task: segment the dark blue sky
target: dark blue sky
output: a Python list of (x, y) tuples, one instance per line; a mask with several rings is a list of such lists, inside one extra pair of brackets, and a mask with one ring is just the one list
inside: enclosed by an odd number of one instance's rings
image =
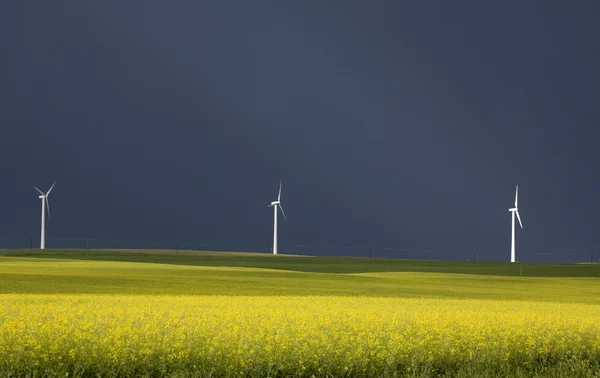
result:
[(380, 245), (410, 249), (476, 249), (509, 255), (510, 213), (515, 183), (520, 185), (520, 207), (525, 229), (517, 235), (519, 254), (600, 252), (599, 100), (600, 26), (596, 18), (600, 7), (595, 1), (461, 2), (459, 6), (445, 1), (309, 2), (253, 1), (64, 0), (60, 1), (4, 1), (0, 7), (0, 165), (2, 169), (0, 235), (39, 235), (39, 201), (31, 185), (45, 189), (58, 180), (51, 199), (53, 221), (48, 226), (48, 236), (156, 240), (183, 240), (212, 244), (271, 244), (272, 212), (267, 206), (275, 198), (279, 179), (283, 180), (283, 203), (290, 222), (280, 227), (281, 249), (298, 244), (337, 245)]

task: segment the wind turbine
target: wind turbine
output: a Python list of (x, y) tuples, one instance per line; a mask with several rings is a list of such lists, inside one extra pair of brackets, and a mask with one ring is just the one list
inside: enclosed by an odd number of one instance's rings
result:
[(272, 202), (269, 206), (270, 207), (274, 207), (274, 225), (273, 248), (273, 254), (276, 255), (277, 253), (277, 228), (278, 210), (277, 212), (278, 206), (281, 211), (283, 216), (287, 223), (287, 219), (284, 211), (281, 204), (281, 180), (280, 182), (280, 186), (278, 195), (277, 200)]
[(56, 183), (56, 180), (50, 188), (46, 194), (34, 186), (33, 188), (40, 193), (39, 197), (42, 201), (41, 220), (41, 238), (40, 249), (45, 249), (45, 209), (48, 213), (48, 217), (50, 220), (50, 209), (49, 202), (48, 198), (53, 188)]
[(519, 213), (518, 208), (518, 185), (516, 186), (515, 201), (514, 208), (510, 208), (509, 210), (512, 214), (512, 223), (511, 246), (511, 261), (512, 263), (516, 262), (515, 249), (515, 217), (518, 219), (521, 229), (523, 229), (523, 227)]

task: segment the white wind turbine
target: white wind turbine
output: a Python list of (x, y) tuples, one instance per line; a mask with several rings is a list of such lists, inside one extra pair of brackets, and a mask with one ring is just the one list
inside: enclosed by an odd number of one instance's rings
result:
[(512, 263), (516, 262), (515, 247), (515, 217), (518, 219), (521, 229), (523, 229), (523, 227), (519, 213), (518, 208), (518, 185), (516, 186), (515, 203), (514, 208), (510, 208), (509, 210), (512, 214), (512, 223), (511, 246), (511, 261)]
[(33, 188), (40, 193), (39, 197), (42, 201), (41, 224), (41, 238), (40, 249), (45, 249), (45, 210), (47, 210), (49, 219), (50, 217), (50, 209), (49, 202), (48, 198), (56, 182), (54, 182), (46, 194), (34, 186)]
[(281, 204), (281, 180), (280, 182), (280, 186), (277, 200), (272, 202), (269, 206), (270, 207), (274, 207), (274, 225), (273, 248), (273, 254), (276, 255), (277, 253), (277, 228), (278, 210), (277, 212), (278, 206), (281, 211), (283, 216), (287, 223), (287, 219), (284, 211)]

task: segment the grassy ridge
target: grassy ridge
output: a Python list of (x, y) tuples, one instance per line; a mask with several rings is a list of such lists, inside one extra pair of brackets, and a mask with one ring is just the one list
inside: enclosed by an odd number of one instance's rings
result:
[(420, 272), (468, 274), (492, 276), (559, 277), (600, 277), (600, 264), (556, 264), (534, 263), (512, 264), (507, 262), (411, 260), (379, 258), (371, 259), (358, 257), (323, 257), (278, 255), (251, 253), (160, 250), (84, 250), (70, 249), (62, 250), (54, 249), (42, 251), (35, 249), (33, 250), (0, 250), (0, 256), (26, 257), (96, 261), (110, 261), (139, 262), (176, 265), (228, 267), (245, 267), (319, 273), (358, 273), (381, 272)]
[[(600, 281), (593, 277), (536, 277), (507, 275), (517, 266), (513, 264), (495, 263), (400, 261), (296, 257), (260, 255), (246, 256), (235, 254), (197, 253), (179, 257), (154, 254), (108, 254), (86, 255), (69, 252), (62, 255), (38, 257), (0, 257), (0, 293), (35, 293), (74, 294), (79, 293), (173, 295), (303, 295), (369, 296), (386, 297), (420, 297), (552, 301), (576, 303), (600, 303)], [(542, 273), (565, 272), (553, 267), (537, 266), (542, 264), (526, 264), (523, 272)], [(598, 266), (562, 266), (580, 273), (596, 273)], [(107, 261), (110, 259), (133, 259), (152, 262)], [(440, 266), (453, 273), (432, 273), (427, 270), (442, 270)], [(483, 275), (481, 271), (491, 271), (497, 275)], [(246, 261), (246, 267), (238, 266)], [(187, 266), (184, 261), (192, 262)]]

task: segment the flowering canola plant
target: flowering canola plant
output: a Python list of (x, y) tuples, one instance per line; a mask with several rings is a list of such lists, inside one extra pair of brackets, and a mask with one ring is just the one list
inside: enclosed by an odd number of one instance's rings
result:
[(494, 367), (513, 366), (533, 368), (538, 365), (598, 361), (600, 356), (600, 305), (487, 300), (416, 299), (355, 297), (199, 296), (55, 295), (1, 294), (0, 299), (0, 371), (8, 375), (69, 376), (105, 375), (110, 376), (155, 375), (206, 376), (372, 376), (406, 374), (423, 368), (430, 372), (449, 370), (466, 365)]

